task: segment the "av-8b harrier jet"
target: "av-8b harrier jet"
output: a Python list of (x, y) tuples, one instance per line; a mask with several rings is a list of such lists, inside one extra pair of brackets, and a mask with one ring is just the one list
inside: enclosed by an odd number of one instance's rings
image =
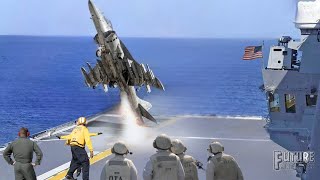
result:
[(89, 8), (97, 33), (94, 39), (98, 46), (96, 53), (98, 59), (94, 68), (91, 67), (89, 63), (87, 63), (89, 69), (88, 73), (82, 66), (81, 70), (84, 77), (86, 85), (94, 89), (101, 84), (106, 92), (108, 91), (108, 87), (114, 88), (119, 87), (121, 94), (121, 98), (128, 98), (128, 101), (137, 119), (137, 124), (143, 124), (144, 122), (142, 116), (154, 122), (156, 122), (155, 118), (146, 111), (151, 108), (151, 104), (138, 98), (136, 94), (135, 86), (145, 86), (148, 92), (151, 92), (150, 85), (164, 91), (164, 87), (159, 79), (155, 77), (148, 65), (141, 64), (134, 60), (134, 59), (124, 44), (118, 37), (115, 31), (113, 30), (111, 22), (104, 17), (98, 8), (89, 0)]

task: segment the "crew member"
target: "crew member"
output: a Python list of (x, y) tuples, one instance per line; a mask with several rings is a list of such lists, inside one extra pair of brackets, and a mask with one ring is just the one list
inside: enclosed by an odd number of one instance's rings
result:
[(185, 175), (185, 180), (198, 180), (197, 161), (191, 156), (185, 154), (185, 153), (187, 149), (181, 141), (177, 139), (176, 139), (172, 141), (171, 153), (172, 152), (177, 155), (180, 159), (182, 165), (184, 169)]
[(243, 180), (243, 176), (241, 170), (236, 161), (233, 157), (224, 153), (224, 148), (222, 144), (218, 142), (212, 142), (209, 146), (209, 147), (208, 151), (214, 155), (208, 158), (208, 160), (206, 174), (206, 179), (209, 180)]
[[(18, 180), (36, 180), (36, 175), (34, 169), (35, 166), (40, 165), (43, 154), (41, 150), (36, 143), (27, 138), (30, 136), (28, 129), (23, 127), (24, 128), (21, 128), (18, 134), (19, 138), (11, 143), (10, 143), (8, 147), (4, 150), (3, 155), (4, 158), (9, 164), (14, 166), (15, 179)], [(33, 164), (32, 162), (33, 156), (33, 152), (35, 152), (36, 156), (36, 160)], [(13, 154), (14, 160), (11, 159), (11, 154)]]
[[(71, 136), (72, 135), (68, 135), (64, 136), (57, 136), (57, 138), (66, 140), (65, 145), (70, 145), (71, 139), (70, 140)], [(79, 177), (81, 173), (82, 169), (81, 171), (82, 167), (80, 165), (75, 171), (76, 177)], [(103, 134), (104, 133), (100, 132), (98, 133), (89, 133), (90, 138), (91, 137), (96, 136)], [(75, 122), (77, 126), (78, 124), (79, 126), (78, 121)]]
[[(68, 179), (74, 179), (73, 177), (73, 173), (80, 167), (82, 167), (82, 179), (85, 180), (89, 180), (89, 172), (90, 164), (89, 159), (87, 153), (85, 149), (85, 145), (87, 146), (90, 152), (90, 158), (93, 158), (93, 150), (92, 143), (90, 138), (90, 134), (86, 126), (86, 118), (84, 117), (80, 117), (77, 122), (77, 125), (73, 130), (70, 135), (66, 136), (63, 137), (71, 140), (70, 143), (72, 155), (72, 158), (69, 170), (65, 178)], [(58, 138), (62, 138), (60, 137), (58, 136)]]
[[(70, 138), (70, 135), (65, 135), (67, 136), (56, 136), (60, 139), (66, 140), (65, 145), (70, 145), (71, 139), (67, 139)], [(89, 133), (89, 136), (92, 137), (97, 136), (102, 134), (104, 133), (100, 132), (98, 133)]]
[(178, 156), (174, 154), (169, 151), (171, 147), (171, 141), (170, 139), (167, 135), (163, 134), (158, 136), (157, 136), (153, 143), (153, 147), (157, 149), (157, 152), (153, 155), (150, 158), (145, 167), (143, 172), (143, 176), (144, 180), (184, 180), (185, 176), (184, 170), (182, 165)]
[(130, 153), (125, 143), (121, 142), (116, 142), (118, 143), (115, 143), (111, 150), (111, 151), (115, 156), (106, 162), (105, 166), (103, 168), (101, 173), (100, 180), (137, 180), (137, 171), (135, 166), (132, 161), (124, 157), (129, 153)]

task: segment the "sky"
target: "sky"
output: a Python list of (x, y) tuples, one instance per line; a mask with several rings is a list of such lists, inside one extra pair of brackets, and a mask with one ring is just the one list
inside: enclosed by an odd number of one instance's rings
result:
[[(96, 5), (112, 23), (114, 28), (119, 36), (126, 37), (155, 37), (200, 38), (274, 38), (284, 35), (291, 35), (298, 38), (299, 32), (294, 26), (295, 8), (296, 0), (184, 0), (92, 0)], [(60, 36), (91, 36), (95, 34), (95, 29), (90, 17), (87, 0), (1, 0), (0, 23), (0, 35), (19, 35)]]

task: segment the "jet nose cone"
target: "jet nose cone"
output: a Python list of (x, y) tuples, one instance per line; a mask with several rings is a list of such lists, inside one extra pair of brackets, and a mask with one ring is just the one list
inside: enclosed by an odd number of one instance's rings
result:
[(91, 0), (89, 0), (88, 3), (89, 9), (91, 13), (92, 14), (96, 14), (96, 10), (95, 6)]
[(89, 0), (88, 3), (89, 8), (93, 6), (93, 4), (91, 0)]
[(97, 30), (97, 31), (106, 32), (110, 30), (112, 30), (112, 26), (110, 22), (104, 17), (101, 11), (97, 8), (93, 2), (94, 1), (89, 0), (88, 2), (90, 14), (91, 14), (91, 18), (93, 21)]

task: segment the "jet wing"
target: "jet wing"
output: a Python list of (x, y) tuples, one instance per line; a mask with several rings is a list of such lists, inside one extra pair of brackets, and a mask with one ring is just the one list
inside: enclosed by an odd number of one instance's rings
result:
[[(154, 76), (153, 72), (148, 65), (140, 64), (136, 61), (133, 58), (129, 51), (123, 43), (124, 42), (120, 41), (120, 46), (123, 51), (124, 55), (123, 59), (113, 60), (111, 56), (107, 54), (101, 56), (101, 61), (99, 58), (94, 68), (93, 69), (89, 63), (87, 63), (90, 72), (87, 72), (84, 68), (80, 68), (85, 79), (85, 82), (88, 87), (96, 88), (99, 84), (103, 85), (105, 90), (107, 90), (107, 86), (110, 82), (117, 83), (117, 81), (122, 79), (126, 81), (125, 83), (130, 86), (145, 86), (148, 92), (151, 92), (150, 86), (157, 88), (164, 91), (164, 86), (158, 78)], [(117, 79), (111, 79), (115, 76), (108, 65), (110, 62), (114, 63)], [(102, 53), (107, 53), (106, 51)], [(107, 57), (110, 56), (110, 58)]]
[(150, 87), (151, 86), (157, 88), (161, 90), (164, 90), (164, 87), (160, 80), (156, 77), (155, 77), (153, 72), (149, 67), (148, 65), (140, 64), (136, 61), (128, 59), (126, 59), (124, 60), (125, 68), (124, 74), (123, 74), (128, 83), (129, 86), (146, 86), (148, 92), (151, 92)]
[[(100, 67), (103, 67), (103, 64), (101, 60), (97, 60), (97, 62), (94, 68), (93, 69), (89, 63), (87, 63), (88, 69), (89, 67), (89, 72), (87, 72), (82, 66), (81, 70), (83, 75), (85, 79), (85, 82), (87, 86), (92, 88), (94, 89), (100, 84), (106, 85), (110, 82), (110, 78), (108, 78), (107, 73), (104, 71), (106, 70)], [(107, 86), (104, 86), (104, 87), (106, 91)]]
[(150, 86), (152, 86), (161, 90), (165, 90), (163, 85), (160, 80), (156, 77), (154, 76), (153, 71), (149, 68), (148, 64), (146, 67), (144, 64), (140, 64), (136, 61), (135, 61), (133, 57), (123, 42), (120, 40), (121, 47), (124, 53), (125, 57), (124, 59), (127, 59), (125, 63), (128, 71), (126, 71), (127, 73), (129, 85), (134, 86), (140, 86), (145, 85), (147, 89), (148, 92), (150, 92)]

